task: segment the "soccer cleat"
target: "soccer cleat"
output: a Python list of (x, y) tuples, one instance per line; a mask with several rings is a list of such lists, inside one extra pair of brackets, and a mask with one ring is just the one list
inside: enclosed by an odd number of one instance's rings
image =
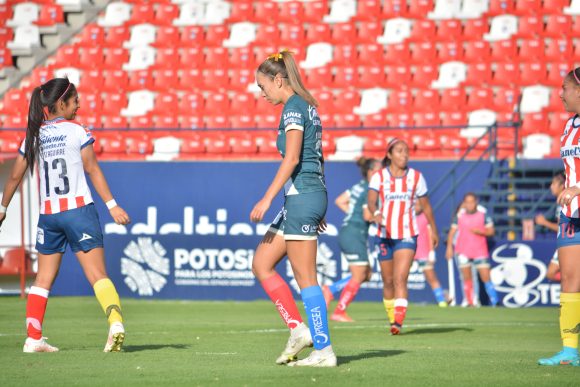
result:
[(25, 342), (23, 349), (24, 354), (25, 353), (48, 352), (57, 352), (60, 350), (56, 347), (52, 346), (46, 342), (47, 338), (43, 337), (38, 340), (28, 337)]
[(109, 331), (108, 339), (103, 352), (120, 352), (125, 338), (125, 331), (122, 323), (116, 322), (111, 325)]
[(345, 322), (349, 323), (350, 322), (354, 322), (354, 320), (345, 312), (335, 312), (331, 315), (330, 320), (340, 322)]
[(336, 356), (333, 351), (330, 345), (320, 350), (316, 350), (312, 351), (310, 355), (304, 359), (288, 363), (288, 366), (295, 367), (299, 367), (303, 366), (310, 367), (337, 367), (337, 360)]
[(303, 324), (300, 326), (292, 330), (290, 336), (288, 340), (285, 348), (281, 355), (276, 359), (276, 363), (282, 365), (296, 360), (298, 353), (307, 347), (312, 347), (313, 343), (309, 329)]
[(398, 335), (400, 334), (402, 329), (402, 325), (400, 325), (396, 323), (392, 324), (391, 323), (390, 331), (391, 335)]
[(438, 303), (438, 306), (444, 308), (448, 307), (448, 302), (444, 301), (442, 301)]
[(580, 357), (577, 352), (574, 354), (567, 353), (563, 350), (552, 357), (548, 358), (539, 359), (538, 362), (539, 365), (548, 366), (567, 365), (580, 366)]
[(322, 286), (322, 290), (323, 296), (326, 302), (327, 310), (329, 307), (330, 303), (334, 298), (334, 297), (330, 289), (327, 285), (323, 285), (325, 286)]

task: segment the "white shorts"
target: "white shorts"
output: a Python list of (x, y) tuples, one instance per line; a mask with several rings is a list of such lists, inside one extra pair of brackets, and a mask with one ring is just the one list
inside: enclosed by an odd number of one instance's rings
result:
[(489, 257), (469, 258), (463, 254), (459, 254), (457, 257), (458, 265), (460, 268), (464, 267), (468, 267), (472, 265), (472, 264), (477, 268), (489, 268), (490, 266)]

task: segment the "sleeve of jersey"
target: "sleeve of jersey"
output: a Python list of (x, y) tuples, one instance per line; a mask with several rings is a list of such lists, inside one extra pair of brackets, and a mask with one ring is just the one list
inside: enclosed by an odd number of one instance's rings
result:
[(417, 184), (416, 193), (418, 197), (423, 197), (427, 195), (428, 194), (428, 190), (426, 182), (422, 174), (419, 174), (419, 180)]
[(377, 172), (373, 174), (369, 182), (369, 190), (380, 191), (380, 174)]
[(457, 227), (458, 225), (458, 215), (455, 215), (453, 218), (453, 219), (451, 223), (451, 227)]
[(299, 130), (304, 131), (305, 120), (304, 115), (301, 111), (295, 108), (291, 107), (284, 110), (283, 115), (283, 126), (286, 132), (293, 130)]
[(77, 128), (77, 134), (79, 138), (80, 142), (80, 148), (82, 149), (91, 144), (94, 143), (95, 140), (90, 130), (78, 125)]
[(494, 223), (492, 218), (488, 215), (485, 218), (485, 225), (486, 227), (490, 227), (494, 226)]
[(21, 144), (19, 148), (19, 152), (23, 157), (25, 154), (25, 143), (26, 139), (24, 139)]

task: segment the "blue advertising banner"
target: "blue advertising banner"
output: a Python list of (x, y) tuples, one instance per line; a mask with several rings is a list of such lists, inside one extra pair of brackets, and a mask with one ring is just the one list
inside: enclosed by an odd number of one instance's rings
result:
[[(132, 223), (126, 227), (115, 225), (103, 203), (95, 198), (105, 236), (105, 248), (108, 272), (122, 296), (167, 299), (216, 299), (253, 300), (267, 297), (250, 271), (254, 250), (282, 205), (282, 193), (274, 203), (262, 224), (250, 223), (249, 213), (268, 187), (280, 163), (229, 162), (137, 163), (109, 162), (101, 165), (117, 201), (131, 215)], [(544, 269), (538, 272), (543, 279), (550, 246), (526, 244), (532, 253), (522, 247), (503, 248), (494, 259), (494, 276), (509, 305), (527, 306), (533, 299), (524, 301), (524, 294), (540, 294), (539, 301), (532, 304), (542, 304), (544, 299), (552, 300), (551, 287), (547, 290), (532, 280), (531, 268), (540, 261)], [(355, 163), (333, 162), (326, 165), (329, 205), (327, 214), (328, 230), (319, 240), (318, 264), (319, 278), (322, 284), (330, 283), (348, 274), (348, 265), (341, 259), (337, 236), (344, 215), (334, 204), (334, 198), (361, 179)], [(91, 295), (92, 291), (73, 255), (67, 252), (52, 293), (60, 295)], [(412, 302), (434, 302), (432, 293), (417, 265), (413, 265), (409, 279), (410, 298)], [(424, 173), (428, 185), (433, 186), (452, 166), (453, 162), (423, 162), (412, 165)], [(375, 272), (371, 281), (363, 285), (357, 300), (382, 300), (382, 283), (377, 266), (373, 261)], [(468, 190), (477, 190), (488, 175), (490, 165), (482, 164), (473, 171), (472, 184), (455, 193), (458, 199)], [(441, 230), (447, 227), (455, 204), (448, 203), (435, 214)], [(436, 271), (443, 285), (447, 284), (447, 265), (444, 259), (444, 249), (439, 247)], [(284, 260), (277, 269), (297, 289), (289, 264)], [(503, 261), (511, 255), (518, 258), (514, 261)], [(536, 258), (546, 254), (546, 260)], [(447, 191), (436, 195), (449, 195)]]

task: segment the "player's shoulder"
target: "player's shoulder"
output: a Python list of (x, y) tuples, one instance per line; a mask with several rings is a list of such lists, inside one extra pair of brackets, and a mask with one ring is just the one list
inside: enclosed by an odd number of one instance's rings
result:
[(477, 211), (483, 213), (483, 214), (487, 214), (487, 210), (486, 207), (483, 206), (479, 204), (477, 206)]

